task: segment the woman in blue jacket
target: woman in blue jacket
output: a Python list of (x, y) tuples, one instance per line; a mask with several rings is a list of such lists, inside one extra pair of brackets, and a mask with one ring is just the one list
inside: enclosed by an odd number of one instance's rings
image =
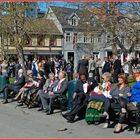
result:
[(136, 74), (135, 77), (136, 81), (137, 81), (133, 86), (131, 89), (131, 96), (129, 98), (130, 102), (136, 102), (137, 105), (140, 104), (140, 72)]

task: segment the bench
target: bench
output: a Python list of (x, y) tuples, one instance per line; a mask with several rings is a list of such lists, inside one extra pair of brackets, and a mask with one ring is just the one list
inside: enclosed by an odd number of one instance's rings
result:
[[(140, 109), (136, 107), (131, 103), (130, 102), (128, 107), (127, 105), (128, 115), (128, 120), (130, 124), (135, 123), (135, 134), (139, 134), (140, 132), (137, 130), (139, 130), (140, 116)], [(111, 110), (117, 114), (119, 113), (120, 109), (120, 107), (118, 106), (114, 107), (111, 107)], [(134, 116), (135, 118), (133, 121)]]

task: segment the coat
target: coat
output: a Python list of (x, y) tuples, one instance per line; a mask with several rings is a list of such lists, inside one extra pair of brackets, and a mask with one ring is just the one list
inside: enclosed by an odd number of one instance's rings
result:
[(88, 60), (84, 59), (80, 60), (79, 59), (77, 70), (77, 72), (84, 74), (87, 74), (88, 72)]
[(59, 89), (55, 90), (55, 89), (58, 85), (60, 80), (58, 80), (52, 85), (54, 86), (52, 86), (50, 91), (51, 91), (55, 94), (59, 94), (61, 96), (66, 96), (66, 94), (68, 86), (68, 82), (65, 78), (65, 80), (61, 82), (60, 87)]
[(140, 103), (140, 81), (139, 81), (135, 83), (131, 89), (131, 90), (130, 93), (131, 91), (131, 96), (129, 97), (129, 101), (134, 102)]
[(19, 91), (25, 84), (25, 76), (22, 76), (18, 78), (17, 82), (13, 85), (15, 89), (15, 91)]

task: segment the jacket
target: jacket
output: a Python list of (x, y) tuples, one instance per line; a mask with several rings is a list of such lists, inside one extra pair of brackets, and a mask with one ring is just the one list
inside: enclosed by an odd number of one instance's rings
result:
[(140, 103), (140, 81), (139, 81), (135, 83), (131, 89), (130, 94), (131, 92), (131, 96), (129, 97), (129, 101), (134, 102)]
[(20, 90), (25, 84), (25, 76), (21, 76), (21, 78), (20, 76), (15, 84), (14, 83), (15, 90)]
[(77, 72), (87, 74), (88, 72), (88, 60), (84, 59), (80, 60), (79, 59), (77, 70)]
[(58, 85), (60, 81), (61, 80), (57, 80), (53, 85), (51, 88), (51, 91), (55, 94), (60, 94), (62, 96), (66, 96), (66, 94), (68, 86), (68, 81), (66, 79), (62, 81), (59, 88), (56, 89), (58, 90), (55, 90)]

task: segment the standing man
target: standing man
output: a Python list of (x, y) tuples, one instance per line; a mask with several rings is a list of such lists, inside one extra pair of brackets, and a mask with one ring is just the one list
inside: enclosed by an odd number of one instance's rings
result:
[(106, 72), (110, 72), (111, 68), (111, 65), (107, 57), (105, 57), (104, 60), (103, 64), (102, 73), (103, 74)]
[(93, 77), (95, 77), (95, 73), (96, 65), (94, 58), (91, 56), (88, 62), (88, 73), (92, 73), (93, 75)]
[(114, 83), (117, 83), (118, 81), (118, 75), (120, 74), (122, 69), (121, 60), (119, 60), (118, 56), (114, 56), (115, 59), (113, 67), (114, 68), (114, 72), (113, 77)]
[(32, 71), (33, 77), (37, 77), (38, 73), (38, 63), (37, 65), (38, 61), (37, 63), (37, 58), (34, 58), (33, 62), (32, 63)]
[(16, 81), (18, 78), (18, 72), (21, 67), (21, 65), (20, 65), (18, 60), (17, 59), (14, 67), (15, 67), (15, 73)]
[(53, 59), (54, 58), (50, 58), (50, 62), (49, 63), (50, 67), (50, 71), (55, 74), (55, 63)]
[(86, 59), (84, 55), (83, 55), (81, 60), (79, 60), (77, 70), (77, 71), (80, 75), (81, 73), (86, 75), (87, 77), (88, 73), (88, 60)]

